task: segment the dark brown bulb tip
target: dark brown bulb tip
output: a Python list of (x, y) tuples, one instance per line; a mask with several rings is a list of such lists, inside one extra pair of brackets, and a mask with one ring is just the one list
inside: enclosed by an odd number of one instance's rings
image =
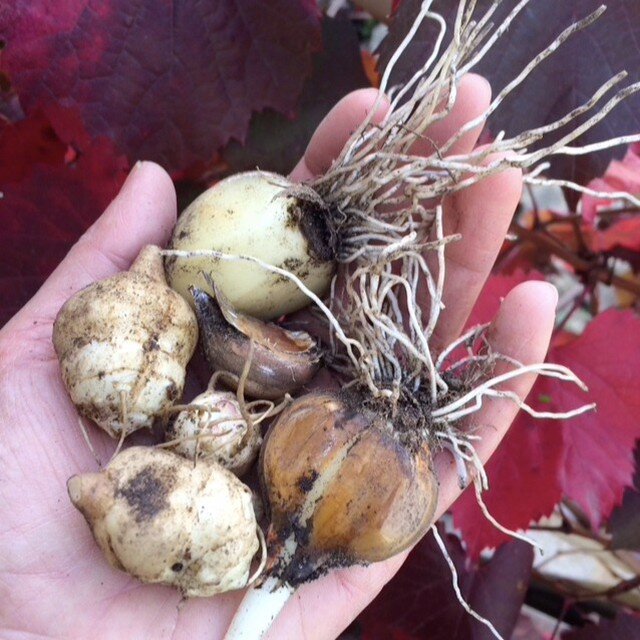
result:
[(250, 396), (265, 399), (277, 399), (305, 385), (313, 378), (320, 366), (319, 352), (314, 340), (306, 333), (288, 331), (272, 323), (267, 323), (239, 312), (217, 291), (216, 298), (205, 291), (192, 286), (191, 291), (194, 301), (205, 355), (213, 370), (229, 372), (239, 379), (249, 358), (251, 358), (251, 364), (245, 384), (245, 393)]

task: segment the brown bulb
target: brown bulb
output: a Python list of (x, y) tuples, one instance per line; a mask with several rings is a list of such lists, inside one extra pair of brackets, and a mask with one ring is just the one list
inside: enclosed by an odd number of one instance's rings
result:
[(393, 423), (383, 415), (363, 406), (357, 395), (310, 394), (299, 398), (283, 412), (268, 434), (262, 453), (262, 476), (271, 516), (270, 537), (281, 577), (294, 584), (313, 578), (321, 568), (384, 560), (408, 548), (420, 539), (431, 525), (437, 502), (437, 480), (432, 469), (430, 448), (421, 438), (406, 439)]
[(203, 347), (208, 361), (215, 371), (227, 371), (239, 378), (249, 357), (252, 344), (251, 364), (245, 386), (245, 393), (250, 396), (265, 399), (277, 399), (289, 392), (293, 392), (309, 382), (319, 369), (319, 353), (314, 340), (306, 332), (286, 330), (276, 324), (264, 322), (236, 311), (212, 282), (216, 297), (212, 297), (202, 289), (191, 288), (201, 332)]

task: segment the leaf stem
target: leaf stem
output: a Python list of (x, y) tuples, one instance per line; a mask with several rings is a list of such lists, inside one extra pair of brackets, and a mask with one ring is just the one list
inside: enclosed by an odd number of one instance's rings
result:
[[(560, 258), (572, 266), (579, 273), (587, 274), (593, 279), (629, 292), (640, 297), (640, 284), (625, 279), (611, 272), (611, 269), (603, 267), (599, 260), (583, 258), (572, 251), (551, 235), (545, 235), (513, 222), (511, 232), (515, 234), (519, 240), (528, 242)], [(597, 254), (596, 259), (601, 257)]]

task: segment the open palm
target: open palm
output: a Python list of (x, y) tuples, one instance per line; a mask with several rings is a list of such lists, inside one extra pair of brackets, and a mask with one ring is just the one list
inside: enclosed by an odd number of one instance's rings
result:
[[(176, 219), (176, 196), (170, 177), (158, 166), (147, 162), (136, 165), (117, 198), (80, 240), (32, 300), (0, 332), (0, 636), (8, 640), (34, 637), (147, 639), (222, 638), (243, 593), (232, 593), (212, 598), (183, 601), (175, 589), (143, 584), (108, 566), (83, 519), (67, 500), (66, 481), (72, 474), (95, 469), (96, 464), (77, 426), (78, 416), (63, 387), (51, 339), (53, 321), (62, 303), (81, 287), (127, 268), (145, 243), (165, 245)], [(520, 174), (511, 169), (457, 194), (446, 203), (446, 233), (461, 233), (464, 239), (448, 247), (446, 288), (437, 344), (443, 346), (460, 333), (494, 261), (520, 195)], [(299, 589), (275, 622), (270, 638), (334, 639), (392, 576), (406, 555), (379, 564), (336, 571)], [(494, 349), (527, 363), (544, 359), (553, 323), (556, 292), (546, 283), (532, 282), (518, 286), (506, 297), (489, 333)], [(291, 177), (302, 181), (325, 170), (375, 100), (374, 90), (362, 90), (349, 95), (335, 107), (318, 129)], [(459, 126), (482, 112), (489, 102), (489, 86), (478, 76), (467, 76), (462, 81), (456, 106), (450, 116), (427, 133), (431, 144), (442, 142)], [(516, 408), (507, 401), (495, 401), (486, 406), (475, 422), (489, 426), (478, 449), (484, 460), (495, 449), (515, 415)], [(452, 461), (443, 455), (435, 461), (441, 485), (438, 515), (442, 514), (458, 495), (457, 478)], [(115, 444), (94, 429), (91, 434), (103, 459), (108, 459)], [(453, 152), (467, 152), (477, 143), (477, 131), (462, 139)], [(534, 380), (531, 375), (514, 381), (512, 389), (525, 396)]]

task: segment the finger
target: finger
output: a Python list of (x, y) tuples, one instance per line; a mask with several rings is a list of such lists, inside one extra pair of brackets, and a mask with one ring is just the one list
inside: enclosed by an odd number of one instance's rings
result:
[[(303, 585), (291, 599), (267, 635), (268, 639), (303, 637), (309, 640), (331, 640), (337, 636), (377, 594), (387, 581), (397, 572), (409, 552), (405, 552), (389, 560), (366, 567), (356, 567), (332, 572), (317, 581)], [(554, 287), (545, 282), (527, 282), (513, 289), (505, 299), (488, 333), (490, 343), (495, 351), (519, 360), (526, 364), (544, 361), (554, 323), (557, 293)], [(477, 450), (483, 462), (487, 461), (508, 429), (519, 408), (509, 400), (492, 400), (470, 422), (474, 425), (482, 425)], [(440, 517), (461, 493), (455, 466), (449, 455), (444, 453), (436, 457), (435, 466), (440, 483), (440, 492), (436, 517)], [(535, 379), (535, 375), (526, 375), (513, 380), (506, 388), (526, 397)]]
[[(378, 94), (375, 89), (366, 89), (349, 94), (327, 115), (314, 134), (305, 154), (289, 177), (294, 180), (307, 180), (327, 170), (361, 120), (370, 112)], [(431, 154), (465, 124), (474, 119), (485, 111), (491, 100), (491, 89), (489, 84), (483, 77), (473, 74), (467, 74), (460, 81), (454, 106), (447, 117), (431, 126), (427, 131), (423, 139), (417, 142), (412, 153)], [(451, 153), (465, 153), (472, 150), (483, 127), (478, 126), (465, 134), (451, 149)], [(373, 118), (374, 122), (381, 120), (386, 112), (379, 110)], [(418, 300), (426, 307), (427, 299), (419, 293)], [(303, 311), (297, 318), (306, 318)], [(451, 213), (455, 217), (455, 207)]]
[[(448, 245), (445, 250), (446, 282), (443, 293), (444, 306), (431, 340), (431, 348), (437, 353), (459, 335), (494, 264), (520, 198), (522, 186), (522, 175), (519, 169), (507, 169), (450, 196), (444, 201), (444, 235), (461, 234), (461, 240)], [(427, 307), (426, 292), (422, 291), (418, 301)], [(496, 159), (493, 155), (488, 161)]]
[[(291, 173), (290, 178), (296, 181), (308, 180), (327, 171), (333, 161), (339, 154), (351, 135), (373, 109), (379, 94), (376, 89), (368, 88), (352, 92), (340, 101), (329, 113), (320, 124), (311, 139), (303, 157)], [(455, 103), (450, 114), (441, 121), (431, 126), (422, 140), (417, 143), (413, 152), (417, 154), (431, 154), (462, 126), (482, 113), (488, 106), (491, 96), (490, 84), (483, 77), (473, 74), (467, 74), (460, 81)], [(466, 133), (451, 149), (449, 153), (463, 153), (473, 149), (483, 126), (479, 126)], [(388, 113), (389, 101), (383, 96), (372, 117), (372, 123), (379, 124)]]
[[(507, 295), (489, 329), (487, 336), (493, 352), (508, 356), (526, 364), (540, 363), (544, 361), (553, 329), (558, 295), (554, 286), (545, 282), (533, 281), (520, 284)], [(507, 399), (492, 399), (486, 400), (481, 410), (468, 419), (469, 426), (477, 427), (481, 438), (475, 447), (483, 463), (487, 461), (502, 440), (518, 411), (517, 404)], [(441, 479), (440, 498), (446, 508), (457, 498), (460, 492), (454, 467), (450, 456), (444, 453), (436, 459), (436, 472)], [(536, 378), (535, 374), (525, 374), (501, 385), (502, 389), (515, 392), (521, 398), (526, 398)], [(502, 369), (497, 367), (494, 374), (501, 374)]]
[(389, 103), (385, 96), (379, 96), (379, 90), (372, 88), (367, 88), (354, 91), (343, 98), (335, 105), (318, 126), (309, 143), (303, 157), (290, 175), (291, 180), (298, 181), (308, 180), (327, 171), (333, 161), (340, 153), (351, 135), (372, 111), (375, 107), (371, 120), (372, 124), (379, 124), (388, 113)]
[(94, 281), (102, 279), (128, 268), (142, 247), (147, 244), (165, 244), (175, 223), (177, 212), (175, 189), (169, 176), (158, 164), (142, 161), (134, 166), (119, 193), (102, 215), (82, 236), (32, 299), (7, 326), (15, 328), (36, 321), (51, 322), (62, 304), (75, 292)]

